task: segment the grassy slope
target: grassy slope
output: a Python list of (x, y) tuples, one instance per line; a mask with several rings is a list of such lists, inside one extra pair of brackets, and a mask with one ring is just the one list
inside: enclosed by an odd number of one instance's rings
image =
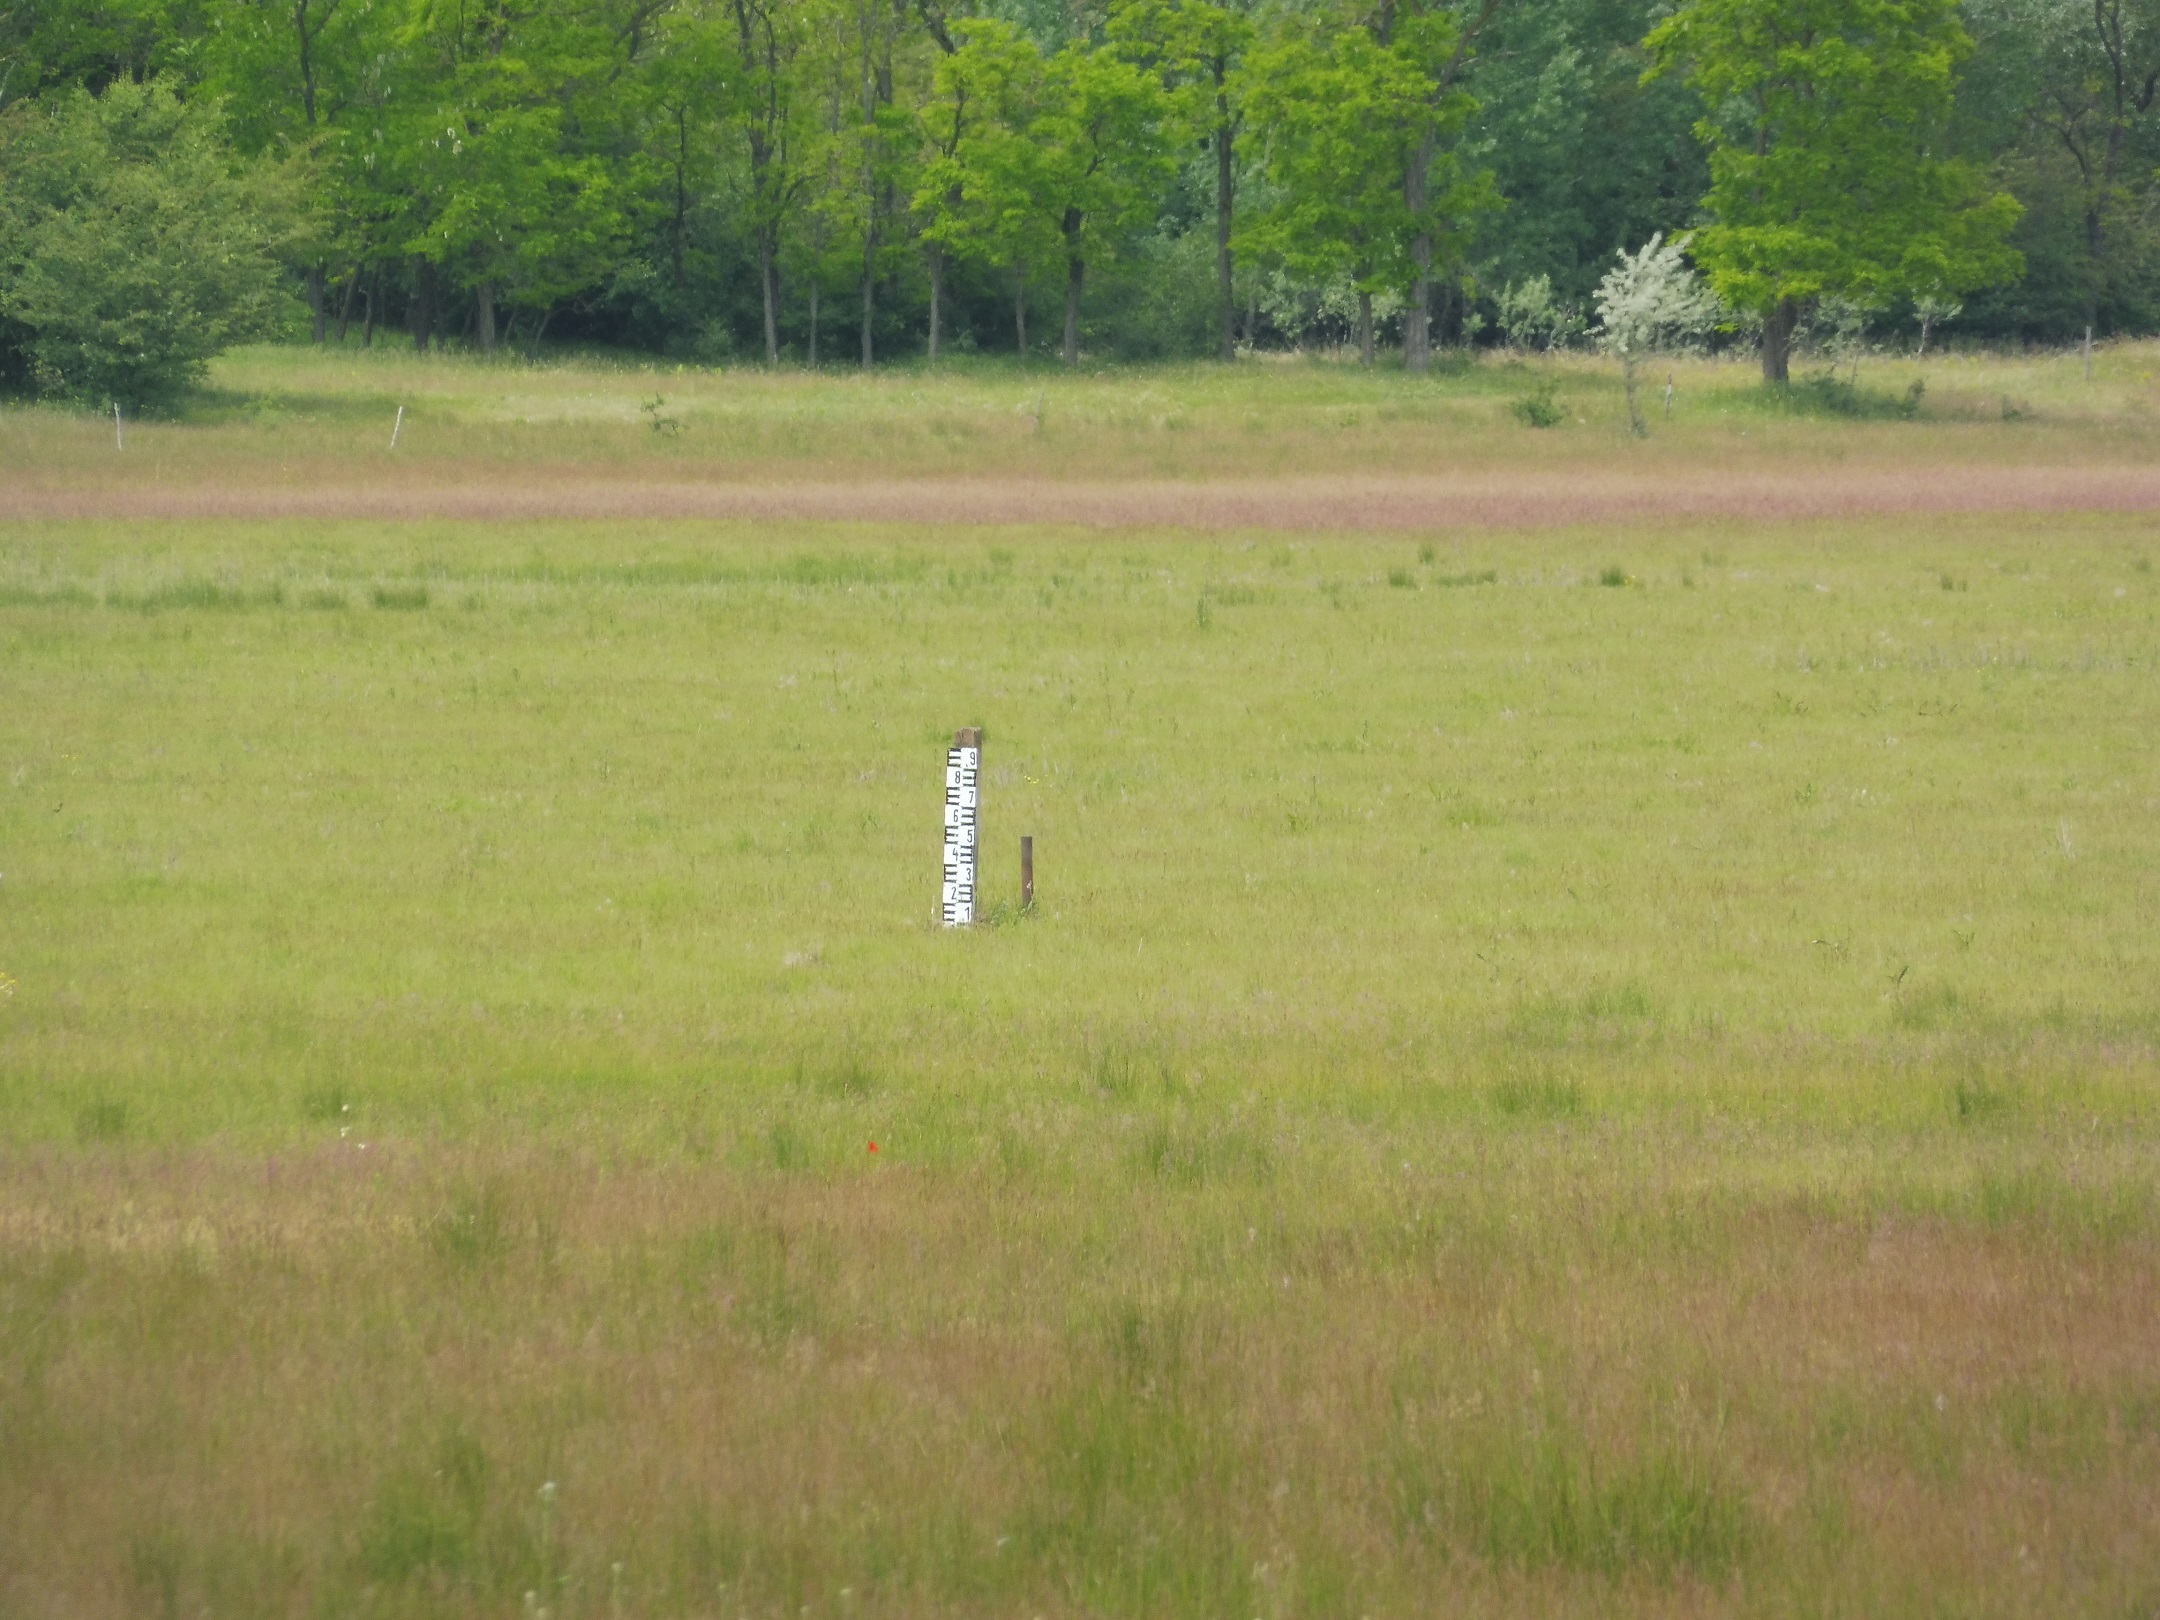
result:
[[(2156, 583), (2145, 519), (2002, 517), (1806, 525), (1704, 524), (1384, 538), (689, 524), (14, 525), (0, 557), (0, 970), (0, 1525), (0, 1611), (463, 1612), (813, 1613), (2128, 1610), (2160, 1591), (2154, 1150)], [(1500, 424), (1516, 379), (1479, 374), (1425, 390), (1316, 367), (1229, 385), (1199, 371), (1102, 382), (1094, 462), (1145, 470), (1174, 431), (1113, 416), (1148, 404), (1257, 419), (1244, 465), (1328, 465), (1310, 414), (1368, 393), (1398, 416), (1335, 426), (1372, 465), (1396, 466), (1448, 411), (1498, 459), (1620, 455), (1605, 381), (1575, 378), (1603, 422), (1539, 437)], [(326, 434), (373, 371), (256, 354), (227, 374), (268, 404), (157, 430), (170, 476), (288, 477), (290, 437)], [(939, 751), (960, 723), (988, 727), (990, 898), (1011, 902), (1017, 834), (1037, 838), (1042, 906), (961, 938), (933, 928)], [(2002, 424), (1801, 424), (1811, 456), (2001, 455)], [(789, 404), (847, 417), (866, 385), (778, 380), (734, 393), (776, 467)], [(1776, 423), (1739, 396), (1650, 453), (1703, 460)], [(562, 444), (486, 448), (489, 374), (444, 366), (475, 455), (548, 460)], [(2101, 423), (2047, 453), (2138, 457), (2145, 433), (2117, 377)], [(602, 449), (633, 464), (700, 452), (695, 417), (677, 442), (628, 424)], [(683, 386), (592, 370), (543, 378), (565, 398)], [(879, 463), (861, 415), (813, 435), (821, 455)], [(988, 372), (951, 385), (1003, 398), (1041, 384)], [(2027, 368), (1989, 384), (2042, 398), (2062, 380)], [(87, 433), (35, 412), (0, 434)]]

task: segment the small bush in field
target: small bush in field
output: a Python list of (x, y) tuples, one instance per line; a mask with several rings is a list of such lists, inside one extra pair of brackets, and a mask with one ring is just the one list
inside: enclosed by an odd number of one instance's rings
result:
[(1514, 401), (1510, 406), (1511, 415), (1526, 426), (1537, 429), (1551, 428), (1560, 425), (1564, 419), (1564, 413), (1555, 401), (1556, 385), (1548, 381), (1541, 384), (1530, 394)]
[(112, 403), (131, 408), (167, 402), (199, 381), (207, 361), (232, 343), (265, 333), (273, 323), (281, 297), (271, 229), (258, 198), (276, 191), (269, 175), (244, 172), (226, 149), (214, 106), (183, 102), (162, 79), (139, 85), (123, 76), (96, 97), (82, 90), (49, 104), (20, 104), (0, 126), (0, 374), (13, 373), (41, 393), (99, 407)]

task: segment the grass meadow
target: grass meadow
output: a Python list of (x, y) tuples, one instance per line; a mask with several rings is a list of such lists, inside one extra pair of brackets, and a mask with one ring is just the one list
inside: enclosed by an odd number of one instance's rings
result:
[[(675, 1616), (2150, 1615), (2160, 1603), (2160, 434), (2152, 348), (2100, 355), (1867, 362), (1858, 394), (1810, 411), (1765, 403), (1738, 365), (1678, 366), (1674, 415), (1631, 443), (1615, 377), (1584, 361), (1485, 362), (1422, 380), (1314, 363), (1065, 376), (987, 365), (862, 379), (243, 351), (182, 418), (127, 426), (40, 409), (0, 410), (0, 1616)], [(943, 749), (958, 725), (985, 728), (984, 925), (936, 927)], [(1035, 838), (1038, 904), (1019, 906), (1019, 836)], [(1553, 429), (1517, 420), (1526, 395), (1564, 407)]]

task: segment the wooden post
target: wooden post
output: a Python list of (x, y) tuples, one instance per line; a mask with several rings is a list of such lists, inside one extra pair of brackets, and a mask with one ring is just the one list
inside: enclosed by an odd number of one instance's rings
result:
[(978, 867), (977, 859), (982, 731), (973, 727), (957, 730), (947, 761), (944, 827), (942, 922), (947, 927), (968, 927), (974, 922)]
[(1034, 854), (1033, 839), (1031, 835), (1024, 835), (1021, 839), (1021, 884), (1023, 909), (1033, 908), (1034, 900)]

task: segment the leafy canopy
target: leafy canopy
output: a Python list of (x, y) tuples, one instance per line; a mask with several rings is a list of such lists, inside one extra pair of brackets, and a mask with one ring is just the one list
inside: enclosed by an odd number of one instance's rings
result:
[[(1273, 40), (1249, 55), (1242, 77), (1244, 107), (1265, 134), (1268, 176), (1276, 188), (1276, 204), (1251, 223), (1241, 238), (1248, 248), (1280, 258), (1296, 275), (1316, 281), (1347, 275), (1361, 292), (1403, 291), (1413, 280), (1413, 246), (1421, 236), (1444, 244), (1493, 201), (1488, 174), (1466, 170), (1453, 147), (1440, 144), (1460, 131), (1477, 104), (1464, 90), (1442, 84), (1442, 70), (1458, 48), (1458, 31), (1444, 10), (1395, 11), (1384, 36), (1367, 23), (1320, 14), (1291, 20)], [(1423, 201), (1411, 176), (1423, 165)]]
[(1050, 185), (1045, 152), (1033, 133), (1046, 96), (1044, 59), (1035, 43), (1009, 22), (985, 19), (959, 24), (959, 48), (937, 65), (934, 97), (924, 120), (933, 151), (912, 198), (915, 211), (924, 221), (922, 236), (961, 257), (1026, 272), (1052, 258), (1058, 247), (1057, 221), (1040, 204)]
[(1691, 246), (1721, 298), (1737, 309), (1765, 315), (1781, 303), (1835, 295), (1867, 308), (1922, 294), (1951, 295), (2015, 277), (2022, 261), (2005, 240), (2021, 211), (2009, 194), (1989, 191), (1974, 166), (1941, 153), (1958, 64), (1971, 48), (1952, 0), (1690, 0), (1648, 35), (1653, 74), (1680, 67), (1709, 108), (1696, 131), (1710, 149), (1709, 224)]
[(79, 90), (40, 104), (18, 104), (0, 124), (0, 316), (38, 391), (94, 405), (140, 406), (168, 401), (199, 379), (209, 358), (231, 343), (266, 331), (280, 307), (275, 173), (236, 165), (223, 141), (215, 106), (181, 103), (168, 82), (117, 79), (98, 96)]

